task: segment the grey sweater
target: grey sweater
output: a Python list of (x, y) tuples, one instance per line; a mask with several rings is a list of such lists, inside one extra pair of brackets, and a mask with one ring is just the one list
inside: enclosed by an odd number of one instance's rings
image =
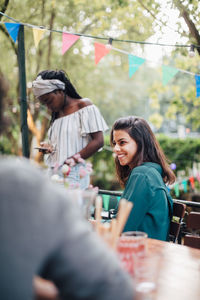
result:
[(55, 283), (59, 290), (62, 299), (110, 299), (133, 300), (133, 284), (127, 274), (120, 268), (118, 260), (112, 252), (91, 229), (90, 225), (83, 218), (79, 210), (68, 196), (66, 190), (56, 186), (45, 178), (43, 173), (25, 159), (7, 159), (0, 159), (0, 276), (0, 299), (5, 300), (27, 300), (33, 298), (32, 282), (35, 274), (51, 280)]

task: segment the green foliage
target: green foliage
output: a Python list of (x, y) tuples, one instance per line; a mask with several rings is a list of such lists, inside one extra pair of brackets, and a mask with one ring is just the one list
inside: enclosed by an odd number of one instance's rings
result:
[(2, 136), (1, 138), (0, 136), (0, 153), (3, 154), (11, 154), (11, 146), (9, 142), (9, 140), (6, 136)]
[[(173, 79), (165, 88), (160, 84), (160, 80), (155, 80), (151, 87), (149, 89), (149, 96), (151, 100), (151, 114), (158, 113), (164, 117), (161, 129), (161, 132), (165, 126), (170, 131), (172, 131), (171, 124), (171, 119), (176, 124), (175, 129), (179, 125), (183, 125), (192, 129), (193, 130), (200, 130), (200, 120), (199, 116), (200, 112), (200, 103), (199, 98), (196, 97), (196, 89), (194, 76), (189, 75), (182, 72), (180, 72)], [(192, 58), (180, 56), (173, 60), (176, 62), (176, 67), (183, 70), (194, 73), (198, 73), (199, 68), (198, 65), (199, 57), (195, 56), (197, 57)], [(155, 106), (156, 100), (161, 105), (158, 107)], [(165, 63), (169, 63), (169, 61)]]
[(17, 133), (14, 129), (10, 135), (8, 131), (8, 135), (4, 135), (0, 136), (0, 154), (15, 155), (19, 154), (18, 153), (18, 131)]
[(190, 138), (180, 139), (167, 137), (163, 135), (158, 135), (160, 136), (157, 136), (159, 142), (165, 154), (171, 163), (175, 163), (177, 167), (175, 172), (177, 173), (177, 172), (181, 170), (185, 170), (187, 175), (188, 175), (188, 170), (192, 168), (193, 162), (200, 162), (200, 140), (195, 138)]
[[(161, 107), (152, 111), (158, 113), (164, 117), (163, 125), (166, 126), (173, 119), (176, 125), (182, 124), (195, 130), (200, 130), (200, 120), (199, 116), (200, 112), (200, 102), (196, 97), (195, 82), (194, 77), (186, 73), (180, 72), (172, 79), (164, 89), (162, 86), (157, 86), (161, 79), (151, 86), (149, 90), (149, 95), (151, 99), (156, 93)], [(164, 28), (171, 28), (168, 22), (169, 16), (169, 12), (168, 8), (179, 11), (181, 16), (182, 16), (186, 26), (181, 22), (181, 18), (177, 18), (176, 24), (174, 27), (174, 32), (178, 33), (181, 38), (185, 41), (184, 44), (195, 44), (199, 46), (200, 36), (199, 34), (200, 30), (200, 22), (199, 15), (200, 11), (199, 0), (188, 0), (184, 1), (178, 0), (173, 0), (159, 1), (163, 5), (155, 5), (155, 1), (150, 0), (146, 2), (138, 0), (148, 10), (155, 16), (156, 22), (156, 26), (160, 26), (160, 31), (162, 32)], [(165, 64), (190, 73), (199, 74), (199, 55), (200, 53), (199, 48), (195, 50), (195, 57), (191, 58), (188, 55), (188, 49), (175, 48), (170, 55), (163, 56), (163, 60)]]

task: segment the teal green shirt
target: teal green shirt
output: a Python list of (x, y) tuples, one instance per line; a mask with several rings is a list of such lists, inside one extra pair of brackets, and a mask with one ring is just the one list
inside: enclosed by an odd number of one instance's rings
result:
[(170, 216), (172, 213), (173, 201), (169, 193), (167, 188), (164, 183), (162, 177), (162, 170), (161, 166), (155, 163), (147, 162), (133, 169), (129, 177), (124, 190), (122, 197), (132, 202), (134, 206), (130, 214), (124, 229), (124, 231), (142, 231), (147, 233), (148, 237), (161, 240), (168, 240), (168, 233), (170, 221)]

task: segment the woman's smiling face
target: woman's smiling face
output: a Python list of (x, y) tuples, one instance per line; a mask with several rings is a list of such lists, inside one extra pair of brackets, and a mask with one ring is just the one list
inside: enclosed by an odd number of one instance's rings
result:
[(124, 166), (128, 165), (131, 169), (132, 167), (132, 165), (133, 159), (137, 151), (138, 147), (134, 139), (124, 130), (114, 130), (113, 133), (113, 150), (117, 157), (119, 161), (120, 165)]

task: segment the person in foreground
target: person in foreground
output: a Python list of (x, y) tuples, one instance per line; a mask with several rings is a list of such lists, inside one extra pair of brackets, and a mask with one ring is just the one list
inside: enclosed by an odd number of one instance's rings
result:
[[(111, 251), (91, 229), (90, 225), (82, 216), (78, 208), (65, 190), (49, 181), (37, 167), (33, 166), (29, 159), (0, 157), (0, 264), (1, 268), (0, 279), (0, 298), (4, 300), (24, 300), (33, 299), (33, 280), (36, 274), (50, 280), (56, 285), (61, 299), (108, 299), (133, 300), (134, 294), (132, 282), (128, 276), (121, 268), (117, 259)], [(1, 109), (2, 99), (2, 83), (0, 79), (0, 131), (2, 127), (3, 114)]]
[(67, 76), (64, 71), (60, 70), (56, 71), (52, 70), (45, 70), (39, 73), (35, 81), (33, 81), (33, 94), (39, 99), (41, 103), (47, 106), (52, 113), (52, 118), (48, 134), (48, 143), (43, 143), (42, 145), (44, 153), (49, 153), (46, 161), (49, 168), (52, 172), (57, 164), (58, 168), (65, 163), (70, 165), (72, 168), (68, 178), (68, 182), (76, 184), (80, 184), (80, 188), (84, 189), (89, 186), (89, 175), (82, 178), (80, 178), (80, 170), (81, 164), (77, 158), (79, 155), (82, 159), (86, 159), (90, 157), (104, 145), (103, 134), (108, 128), (98, 108), (87, 98), (83, 98), (79, 95)]
[(149, 125), (144, 119), (139, 117), (130, 116), (118, 119), (114, 124), (111, 131), (111, 144), (116, 155), (115, 160), (117, 175), (122, 186), (125, 187), (122, 197), (132, 202), (134, 206), (125, 225), (124, 231), (142, 231), (147, 233), (148, 237), (167, 241), (168, 237), (169, 226), (173, 208), (173, 201), (165, 184), (167, 183), (172, 184), (175, 180), (175, 176), (168, 164), (165, 156)]
[(90, 225), (82, 217), (74, 202), (62, 188), (55, 186), (45, 179), (43, 174), (24, 159), (8, 159), (0, 159), (0, 239), (1, 243), (0, 254), (1, 273), (0, 278), (0, 291), (1, 299), (8, 300), (30, 300), (33, 292), (32, 283), (34, 275), (53, 281), (59, 291), (61, 299), (122, 299), (133, 300), (133, 284), (121, 268), (118, 261), (113, 254), (91, 229)]

